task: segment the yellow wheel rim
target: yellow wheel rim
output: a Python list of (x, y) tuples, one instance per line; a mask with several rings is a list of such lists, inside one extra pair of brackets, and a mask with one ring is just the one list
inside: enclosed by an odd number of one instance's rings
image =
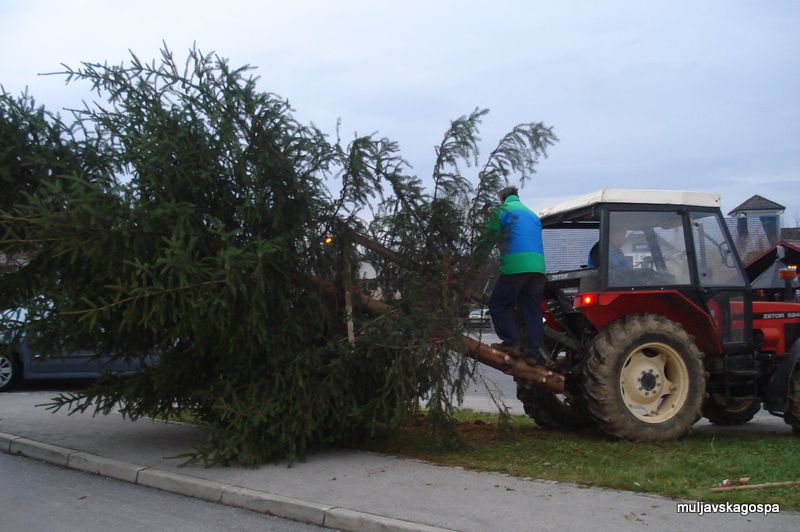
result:
[(689, 374), (686, 364), (675, 349), (665, 343), (653, 342), (639, 346), (629, 354), (624, 362), (620, 378), (620, 391), (626, 407), (637, 419), (647, 423), (664, 423), (679, 413), (686, 402), (689, 390)]

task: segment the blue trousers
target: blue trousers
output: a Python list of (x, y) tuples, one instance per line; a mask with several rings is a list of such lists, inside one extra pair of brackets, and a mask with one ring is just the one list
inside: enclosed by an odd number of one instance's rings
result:
[(515, 308), (521, 315), (528, 341), (525, 350), (527, 356), (536, 356), (543, 339), (543, 327), (541, 305), (546, 277), (539, 273), (522, 273), (510, 275), (500, 275), (492, 293), (489, 303), (490, 315), (497, 335), (503, 343), (518, 346), (522, 345), (520, 335), (515, 323), (514, 312)]

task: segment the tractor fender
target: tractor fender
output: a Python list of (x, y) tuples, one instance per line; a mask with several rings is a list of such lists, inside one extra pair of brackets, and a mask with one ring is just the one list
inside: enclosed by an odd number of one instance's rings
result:
[(785, 413), (788, 406), (788, 400), (789, 384), (794, 370), (800, 363), (800, 338), (794, 342), (794, 343), (779, 367), (771, 377), (767, 387), (764, 403), (764, 409), (769, 411), (774, 414), (781, 414)]
[(724, 352), (719, 332), (716, 325), (707, 312), (676, 290), (638, 290), (629, 292), (605, 292), (586, 294), (578, 294), (575, 298), (574, 305), (599, 332), (613, 322), (630, 314), (645, 312), (663, 316), (670, 320), (680, 324), (693, 339), (700, 351), (707, 355), (719, 354)]

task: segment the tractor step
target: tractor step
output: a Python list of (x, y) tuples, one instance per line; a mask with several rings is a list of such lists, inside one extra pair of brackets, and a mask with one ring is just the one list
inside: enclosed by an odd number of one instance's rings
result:
[(755, 369), (739, 369), (737, 370), (729, 370), (727, 373), (732, 376), (743, 377), (757, 377), (760, 375), (760, 371)]
[(722, 376), (727, 375), (735, 377), (757, 377), (762, 373), (756, 369), (736, 369), (734, 370), (727, 370), (729, 371), (721, 370), (711, 371), (711, 374), (717, 376)]
[(733, 395), (729, 398), (736, 401), (754, 401), (756, 400), (761, 401), (762, 399), (763, 398), (753, 395)]

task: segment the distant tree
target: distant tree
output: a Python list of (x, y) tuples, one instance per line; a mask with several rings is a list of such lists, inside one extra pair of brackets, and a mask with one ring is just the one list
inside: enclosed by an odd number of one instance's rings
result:
[[(104, 102), (73, 111), (71, 125), (37, 107), (28, 95), (16, 99), (3, 92), (0, 102), (0, 252), (28, 254), (28, 266), (0, 277), (0, 297), (5, 308), (26, 310), (23, 324), (4, 316), (2, 328), (18, 340), (23, 334), (42, 352), (89, 347), (114, 358), (158, 357), (133, 378), (104, 377), (85, 390), (55, 397), (55, 405), (72, 411), (120, 409), (125, 416), (169, 417), (189, 411), (209, 427), (209, 439), (196, 450), (198, 460), (252, 464), (280, 457), (299, 458), (312, 449), (369, 435), (381, 424), (404, 418), (421, 398), (428, 400), (432, 419), (446, 422), (471, 370), (453, 351), (465, 302), (464, 288), (473, 284), (481, 265), (478, 252), (480, 230), (497, 189), (515, 174), (524, 182), (557, 137), (541, 123), (521, 124), (501, 140), (472, 180), (462, 172), (478, 162), (478, 126), (487, 113), (481, 109), (452, 122), (436, 152), (432, 186), (409, 174), (395, 142), (372, 135), (332, 141), (316, 128), (297, 123), (286, 100), (259, 90), (249, 67), (231, 68), (225, 59), (193, 49), (181, 68), (165, 46), (160, 60), (145, 64), (133, 54), (128, 65), (86, 64), (64, 72), (68, 82), (87, 82)], [(356, 268), (346, 266), (368, 260), (375, 266), (385, 301), (402, 312), (378, 319), (357, 306), (350, 318), (356, 335), (349, 339), (343, 292), (357, 290)], [(397, 255), (393, 260), (355, 243), (364, 234)]]

